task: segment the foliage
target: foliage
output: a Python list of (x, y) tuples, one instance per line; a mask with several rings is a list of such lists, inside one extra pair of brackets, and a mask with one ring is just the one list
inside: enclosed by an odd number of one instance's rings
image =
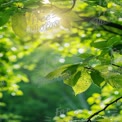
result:
[[(71, 70), (70, 66), (68, 67), (64, 70), (62, 70), (62, 67), (58, 69), (59, 74), (58, 75), (64, 77), (62, 76), (65, 72), (65, 78), (64, 83), (65, 83), (73, 87), (77, 87), (77, 82), (79, 87), (81, 91), (77, 92), (78, 88), (75, 90), (75, 94), (85, 91), (81, 89), (85, 88), (85, 84), (81, 82), (85, 81), (89, 84), (88, 86), (90, 86), (91, 82), (92, 82), (99, 86), (103, 86), (103, 85), (108, 83), (112, 85), (114, 87), (116, 87), (120, 88), (121, 86), (121, 76), (122, 72), (121, 67), (121, 63), (120, 59), (122, 58), (121, 55), (121, 49), (120, 49), (122, 41), (121, 40), (121, 36), (118, 32), (118, 35), (115, 35), (114, 31), (109, 32), (109, 30), (106, 32), (103, 27), (106, 29), (107, 24), (103, 22), (106, 22), (104, 21), (98, 20), (98, 22), (94, 22), (94, 24), (101, 25), (102, 23), (102, 27), (97, 27), (99, 31), (95, 30), (88, 30), (84, 32), (81, 28), (87, 26), (87, 29), (91, 29), (91, 26), (89, 23), (82, 24), (77, 23), (79, 27), (78, 27), (80, 31), (74, 29), (74, 28), (71, 30), (77, 34), (72, 37), (73, 42), (78, 34), (79, 36), (83, 31), (83, 35), (87, 35), (87, 37), (81, 40), (80, 35), (76, 41), (80, 39), (80, 42), (84, 44), (82, 46), (81, 44), (81, 49), (85, 46), (87, 45), (87, 50), (82, 54), (78, 56), (82, 59), (81, 60), (76, 66), (74, 63)], [(100, 13), (99, 18), (101, 18), (101, 17), (109, 23), (109, 20), (107, 15), (108, 9), (112, 9), (111, 8), (110, 3), (111, 3), (111, 5), (116, 4), (119, 8), (120, 4), (109, 2), (103, 5), (98, 2), (89, 1), (94, 3), (94, 6), (90, 4), (86, 3), (88, 2), (83, 2), (84, 4), (84, 8), (82, 8), (84, 12), (83, 14), (85, 13), (86, 15), (81, 15), (81, 18), (85, 16), (87, 22), (88, 16), (94, 16), (92, 14), (97, 17), (98, 12), (101, 12), (100, 7), (102, 7), (103, 8), (103, 13), (105, 9), (105, 14), (103, 15)], [(57, 76), (57, 70), (48, 75), (48, 76), (53, 75), (53, 77)], [(118, 18), (115, 22), (114, 17), (110, 16), (108, 17), (113, 18), (113, 22), (120, 23)], [(94, 13), (89, 12), (89, 10), (91, 6), (93, 6)], [(78, 9), (78, 4), (76, 7), (77, 12), (81, 13), (81, 9)], [(91, 15), (86, 14), (86, 8)], [(91, 22), (96, 21), (94, 20), (96, 19), (91, 17), (92, 20), (90, 20)], [(87, 80), (87, 75), (92, 78), (91, 79), (89, 83), (89, 77)], [(70, 37), (70, 36), (74, 34), (74, 33), (69, 36), (67, 36), (68, 41)], [(81, 69), (76, 70), (78, 65), (78, 69), (80, 65)], [(94, 35), (92, 35), (91, 31), (94, 31)], [(80, 82), (83, 85), (79, 85), (79, 80)], [(95, 8), (95, 7), (97, 3), (98, 7)], [(68, 49), (72, 48), (69, 45)], [(87, 73), (84, 77), (85, 72), (87, 72)], [(69, 44), (72, 44), (71, 40)], [(85, 76), (86, 80), (83, 80)], [(86, 91), (88, 87), (87, 86), (86, 89), (85, 89)], [(107, 37), (104, 35), (108, 35)], [(113, 28), (111, 25), (112, 29), (113, 29), (114, 25)], [(81, 70), (84, 69), (85, 67), (85, 70)], [(117, 9), (120, 10), (120, 8)], [(79, 21), (78, 18), (77, 21)], [(74, 48), (77, 49), (77, 47)]]
[[(23, 82), (18, 84), (20, 88), (23, 92), (23, 96), (13, 96), (9, 94), (6, 92), (4, 92), (1, 101), (5, 105), (1, 105), (0, 110), (0, 115), (1, 121), (12, 121), (12, 122), (17, 121), (28, 122), (38, 121), (45, 122), (49, 117), (52, 121), (52, 118), (56, 115), (56, 111), (65, 108), (65, 110), (70, 110), (79, 108), (88, 108), (89, 106), (85, 100), (87, 96), (90, 96), (89, 93), (86, 93), (75, 96), (74, 95), (71, 89), (66, 85), (64, 85), (61, 78), (55, 80), (51, 80), (51, 81), (44, 78), (43, 77), (47, 72), (47, 70), (51, 70), (50, 71), (60, 65), (59, 63), (60, 55), (51, 52), (53, 51), (48, 49), (43, 46), (43, 47), (36, 49), (34, 52), (27, 56), (19, 60), (19, 62), (24, 62), (24, 67), (21, 69), (23, 72), (29, 79), (29, 83), (23, 83)], [(92, 88), (96, 90), (95, 91), (91, 89), (90, 94), (94, 92), (99, 90), (96, 86)], [(33, 70), (28, 70), (28, 65), (30, 69), (33, 65), (31, 64), (36, 64), (36, 66), (34, 66)], [(66, 62), (68, 63), (71, 59), (70, 57)], [(81, 106), (81, 101), (85, 101), (84, 102)], [(45, 55), (50, 55), (46, 58)]]
[[(28, 82), (29, 80), (25, 74), (23, 70), (26, 66), (21, 60), (23, 57), (28, 55), (32, 52), (38, 47), (44, 45), (44, 44), (52, 48), (61, 53), (63, 59), (65, 60), (67, 56), (77, 55), (78, 60), (62, 66), (48, 74), (46, 78), (55, 78), (60, 77), (64, 79), (64, 83), (72, 87), (76, 95), (81, 93), (87, 90), (93, 84), (94, 84), (102, 88), (108, 84), (115, 88), (120, 89), (122, 85), (121, 81), (122, 77), (122, 31), (122, 19), (121, 15), (122, 7), (121, 9), (122, 0), (115, 1), (107, 0), (100, 1), (102, 0), (93, 1), (95, 0), (84, 1), (80, 0), (74, 0), (71, 3), (71, 0), (62, 1), (50, 0), (46, 5), (43, 0), (10, 0), (0, 0), (0, 31), (1, 32), (0, 39), (0, 98), (4, 97), (3, 96), (3, 91), (7, 91), (11, 93), (11, 95), (22, 95), (23, 93), (19, 89), (19, 85), (16, 85), (21, 81)], [(27, 66), (27, 70), (33, 70), (35, 66), (33, 65), (31, 66)]]
[[(117, 98), (121, 96), (121, 90), (118, 91), (117, 89), (113, 89), (110, 85), (108, 85), (102, 89), (101, 92), (102, 93), (95, 93), (90, 97), (87, 99), (87, 101), (90, 105), (90, 110), (84, 109), (83, 110), (79, 109), (78, 109), (74, 111), (73, 110), (71, 111), (65, 112), (67, 113), (62, 113), (57, 116), (54, 117), (54, 121), (57, 122), (62, 122), (69, 121), (73, 122), (78, 121), (88, 121), (88, 116), (92, 115), (97, 111), (101, 110), (102, 109), (111, 101), (115, 100), (115, 98)], [(122, 103), (121, 102), (122, 100), (119, 100), (119, 101), (113, 104), (112, 104), (105, 110), (99, 114), (95, 114), (97, 115), (93, 117), (95, 118), (92, 118), (92, 121), (109, 122), (107, 121), (112, 122), (118, 121), (116, 122), (118, 122), (122, 120), (121, 114), (122, 108), (120, 107)], [(118, 107), (119, 105), (119, 109)]]
[(27, 82), (28, 80), (24, 74), (20, 72), (19, 71), (19, 70), (22, 65), (23, 64), (17, 63), (17, 61), (18, 59), (23, 57), (23, 55), (24, 55), (28, 52), (30, 51), (26, 51), (21, 45), (20, 48), (18, 43), (17, 45), (17, 42), (11, 40), (11, 39), (14, 35), (11, 34), (11, 35), (5, 33), (11, 33), (11, 30), (9, 30), (5, 27), (1, 27), (1, 32), (0, 49), (0, 65), (1, 63), (0, 73), (1, 77), (0, 78), (0, 89), (1, 87), (0, 91), (4, 91), (7, 90), (13, 94), (13, 95), (17, 94), (20, 95), (23, 93), (19, 90), (19, 86), (18, 86), (15, 84), (21, 81), (21, 80)]

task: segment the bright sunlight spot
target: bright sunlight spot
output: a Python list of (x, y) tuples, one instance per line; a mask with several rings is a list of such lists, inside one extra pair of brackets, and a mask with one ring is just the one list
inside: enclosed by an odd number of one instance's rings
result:
[(56, 15), (52, 13), (50, 14), (45, 16), (44, 18), (45, 20), (45, 24), (41, 27), (40, 31), (46, 31), (46, 30), (54, 27), (59, 26), (60, 22), (60, 20), (61, 18)]
[(79, 51), (78, 52), (81, 54), (85, 52), (86, 51), (82, 48), (81, 48), (77, 50)]
[(49, 0), (43, 0), (44, 5), (45, 4), (49, 4), (50, 3)]
[(57, 16), (53, 14), (51, 14), (47, 16), (47, 21), (51, 23), (55, 23), (59, 22), (60, 18)]
[(61, 63), (64, 63), (66, 61), (64, 60), (66, 59), (63, 58), (59, 59), (60, 64)]

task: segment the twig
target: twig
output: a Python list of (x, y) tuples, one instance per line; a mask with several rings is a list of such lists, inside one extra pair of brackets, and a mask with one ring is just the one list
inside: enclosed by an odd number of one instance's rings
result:
[(70, 9), (71, 10), (75, 7), (76, 1), (77, 0), (73, 0), (73, 3)]
[(121, 99), (122, 99), (122, 96), (118, 98), (110, 103), (106, 104), (106, 106), (102, 109), (96, 112), (89, 117), (88, 118), (86, 122), (92, 122), (91, 119), (95, 116), (102, 112), (103, 111), (105, 111), (108, 107), (116, 102)]
[(120, 34), (116, 32), (110, 30), (102, 26), (102, 28), (106, 31), (110, 33), (114, 33), (113, 34), (122, 36), (122, 34)]
[(116, 65), (117, 64), (113, 64), (111, 65), (115, 66), (119, 68), (122, 68), (122, 66)]
[(103, 20), (96, 17), (95, 16), (91, 17), (80, 16), (81, 20), (80, 21), (92, 22), (94, 24), (101, 26), (106, 25), (104, 26), (112, 27), (117, 29), (122, 30), (122, 25), (120, 24), (115, 23)]
[(105, 25), (107, 26), (116, 28), (122, 30), (122, 25), (116, 23), (110, 22), (109, 22)]

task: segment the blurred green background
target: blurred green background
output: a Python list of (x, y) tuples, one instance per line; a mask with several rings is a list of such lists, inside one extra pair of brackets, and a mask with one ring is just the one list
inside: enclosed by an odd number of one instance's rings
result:
[[(109, 85), (103, 86), (103, 88), (99, 87), (93, 83), (88, 90), (76, 96), (71, 88), (63, 83), (63, 78), (61, 77), (54, 79), (50, 80), (45, 77), (47, 74), (62, 65), (67, 64), (82, 63), (83, 60), (90, 55), (95, 55), (99, 56), (102, 49), (99, 49), (93, 45), (92, 46), (93, 42), (105, 41), (113, 38), (119, 42), (119, 47), (117, 51), (112, 51), (115, 58), (115, 64), (122, 66), (122, 56), (121, 54), (122, 50), (121, 32), (114, 28), (110, 27), (105, 27), (105, 30), (101, 27), (101, 23), (96, 23), (91, 20), (91, 22), (83, 21), (79, 21), (79, 17), (73, 12), (63, 15), (62, 28), (54, 28), (46, 32), (26, 33), (25, 28), (26, 24), (24, 20), (25, 15), (28, 12), (30, 12), (27, 19), (31, 22), (30, 26), (35, 30), (34, 26), (40, 27), (37, 22), (35, 22), (38, 17), (33, 18), (34, 15), (37, 15), (33, 12), (37, 12), (37, 8), (44, 10), (44, 14), (50, 10), (50, 6), (42, 7), (42, 0), (10, 0), (0, 0), (0, 122), (70, 122), (74, 122), (76, 120), (87, 119), (90, 115), (104, 107), (108, 103), (116, 98), (121, 96), (122, 92), (121, 87), (118, 89), (114, 89)], [(105, 0), (102, 2), (98, 0), (93, 0), (85, 1), (79, 0), (73, 10), (80, 16), (91, 17), (95, 16), (101, 19), (113, 22), (122, 25), (122, 20), (121, 13), (122, 9), (121, 6), (122, 2), (121, 0), (117, 1)], [(115, 104), (105, 111), (96, 117), (101, 122), (122, 122), (122, 99)], [(50, 0), (55, 7), (63, 6), (62, 11), (64, 11), (71, 6), (71, 1), (67, 0), (65, 1), (60, 1)], [(110, 62), (111, 58), (107, 51), (103, 49), (104, 57), (101, 56), (101, 62)], [(98, 63), (97, 60), (91, 60), (87, 59), (85, 63), (89, 66), (95, 65)], [(108, 28), (115, 33), (113, 33), (106, 31)], [(113, 44), (109, 49), (112, 49)], [(121, 82), (121, 76), (119, 80)], [(117, 83), (113, 84), (116, 86)], [(36, 9), (36, 11), (32, 11)], [(122, 85), (121, 83), (118, 85)]]

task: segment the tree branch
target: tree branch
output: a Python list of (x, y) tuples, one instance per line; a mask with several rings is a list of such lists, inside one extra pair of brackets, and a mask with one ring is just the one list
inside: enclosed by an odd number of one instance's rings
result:
[(73, 3), (70, 9), (71, 10), (75, 7), (76, 1), (77, 0), (73, 0)]
[(122, 96), (118, 98), (110, 103), (106, 104), (106, 106), (102, 109), (96, 112), (89, 117), (88, 118), (86, 122), (92, 122), (91, 119), (95, 116), (102, 112), (103, 111), (105, 111), (108, 107), (121, 99), (122, 99)]
[(122, 30), (122, 25), (115, 23), (109, 22), (105, 25), (107, 26), (116, 28)]
[(113, 33), (113, 34), (122, 36), (122, 34), (120, 34), (111, 30), (108, 29), (103, 26), (101, 27), (105, 30), (104, 31), (110, 32), (108, 33)]
[(111, 65), (115, 66), (119, 68), (122, 68), (122, 66), (116, 65), (117, 64), (113, 64)]
[(104, 25), (110, 27), (116, 28), (117, 29), (122, 30), (122, 25), (115, 23), (103, 20), (98, 18), (94, 16), (95, 17), (87, 17), (81, 16), (80, 19), (81, 17), (82, 21), (90, 22), (96, 25), (103, 26)]

